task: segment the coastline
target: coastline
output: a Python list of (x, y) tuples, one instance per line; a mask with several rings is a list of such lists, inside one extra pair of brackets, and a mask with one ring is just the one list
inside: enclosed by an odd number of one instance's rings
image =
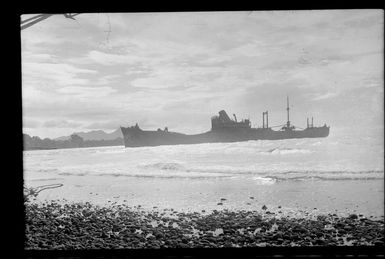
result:
[(268, 208), (264, 207), (258, 210), (239, 210), (233, 211), (225, 209), (208, 212), (181, 212), (173, 209), (153, 210), (142, 209), (140, 205), (131, 207), (122, 204), (106, 206), (100, 206), (85, 202), (59, 203), (55, 201), (48, 201), (44, 203), (26, 203), (26, 236), (25, 249), (29, 250), (62, 249), (105, 249), (176, 248), (208, 248), (231, 247), (292, 247), (299, 246), (303, 247), (320, 246), (384, 246), (384, 220), (367, 218), (362, 215), (351, 214), (346, 217), (335, 214), (313, 215), (298, 217), (282, 216), (280, 212), (271, 212)]
[[(347, 216), (352, 213), (369, 217), (379, 218), (384, 215), (383, 184), (383, 179), (369, 180), (362, 181), (358, 180), (328, 181), (324, 180), (288, 181), (267, 182), (262, 179), (238, 178), (219, 178), (209, 179), (186, 178), (190, 173), (178, 178), (105, 176), (99, 176), (87, 175), (83, 176), (61, 175), (47, 175), (43, 178), (36, 178), (35, 182), (26, 177), (26, 187), (32, 187), (50, 184), (63, 184), (61, 188), (43, 191), (36, 198), (36, 202), (44, 202), (48, 200), (64, 200), (64, 203), (71, 202), (88, 202), (101, 206), (107, 206), (115, 203), (133, 207), (140, 204), (142, 209), (151, 209), (155, 206), (160, 209), (172, 208), (182, 212), (189, 212), (212, 211), (216, 209), (226, 209), (234, 211), (241, 210), (259, 210), (264, 204), (273, 212), (281, 211), (292, 216), (296, 214), (303, 215), (302, 211), (318, 214), (336, 213), (340, 216)], [(227, 199), (222, 203), (221, 198)]]

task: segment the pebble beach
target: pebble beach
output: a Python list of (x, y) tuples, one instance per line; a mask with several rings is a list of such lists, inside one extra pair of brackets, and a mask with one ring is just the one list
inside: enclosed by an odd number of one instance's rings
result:
[(34, 250), (49, 249), (97, 249), (188, 248), (254, 247), (272, 247), (281, 246), (285, 247), (304, 246), (384, 246), (384, 220), (367, 218), (362, 215), (351, 214), (345, 218), (336, 214), (314, 215), (310, 214), (303, 217), (292, 217), (283, 215), (280, 211), (272, 212), (265, 206), (259, 210), (239, 210), (235, 211), (224, 209), (188, 213), (176, 211), (172, 209), (163, 209), (143, 210), (140, 205), (131, 207), (120, 204), (107, 206), (98, 206), (87, 202), (83, 203), (66, 203), (54, 201), (41, 203), (26, 203), (26, 233), (25, 248)]

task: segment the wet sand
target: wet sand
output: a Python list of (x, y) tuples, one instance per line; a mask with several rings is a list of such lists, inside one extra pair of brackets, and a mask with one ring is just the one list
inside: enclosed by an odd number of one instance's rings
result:
[[(155, 206), (163, 209), (172, 208), (179, 211), (188, 212), (212, 211), (216, 209), (243, 210), (256, 210), (265, 205), (274, 210), (280, 206), (282, 211), (291, 215), (298, 214), (302, 215), (301, 211), (326, 214), (330, 213), (345, 216), (353, 213), (362, 214), (366, 217), (381, 218), (384, 214), (384, 190), (383, 179), (377, 180), (355, 180), (325, 181), (318, 180), (265, 182), (258, 179), (243, 178), (237, 179), (230, 178), (220, 179), (205, 179), (173, 178), (117, 177), (87, 176), (86, 180), (79, 176), (66, 176), (62, 179), (28, 182), (28, 187), (34, 187), (46, 184), (64, 183), (63, 187), (42, 191), (36, 199), (41, 202), (48, 200), (66, 199), (66, 202), (88, 202), (103, 206), (114, 203), (132, 206), (141, 205), (142, 208), (151, 209)], [(221, 197), (227, 199), (219, 205)]]

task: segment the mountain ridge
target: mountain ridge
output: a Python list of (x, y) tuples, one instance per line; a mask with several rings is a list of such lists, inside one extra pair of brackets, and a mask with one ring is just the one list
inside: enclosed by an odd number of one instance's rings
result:
[[(113, 140), (120, 137), (123, 138), (120, 128), (119, 128), (109, 133), (104, 132), (106, 131), (100, 130), (93, 130), (86, 132), (75, 132), (72, 134), (75, 134), (81, 137), (85, 140)], [(70, 139), (70, 136), (60, 136), (62, 137), (54, 138), (54, 140), (66, 140)]]

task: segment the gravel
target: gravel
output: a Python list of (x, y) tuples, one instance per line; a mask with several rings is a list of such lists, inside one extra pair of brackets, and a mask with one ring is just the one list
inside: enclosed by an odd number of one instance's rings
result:
[(117, 205), (102, 207), (87, 203), (73, 203), (63, 204), (54, 201), (41, 204), (33, 203), (26, 203), (26, 232), (25, 249), (82, 249), (123, 248), (127, 249), (148, 248), (188, 248), (221, 247), (295, 246), (384, 246), (384, 221), (365, 218), (364, 216), (352, 214), (346, 217), (339, 217), (334, 214), (321, 215), (314, 217), (295, 218), (287, 216), (283, 216), (267, 211), (245, 211), (215, 210), (209, 214), (194, 212), (184, 213), (175, 211), (171, 209), (163, 211), (155, 210), (149, 211), (128, 207), (124, 205)]

